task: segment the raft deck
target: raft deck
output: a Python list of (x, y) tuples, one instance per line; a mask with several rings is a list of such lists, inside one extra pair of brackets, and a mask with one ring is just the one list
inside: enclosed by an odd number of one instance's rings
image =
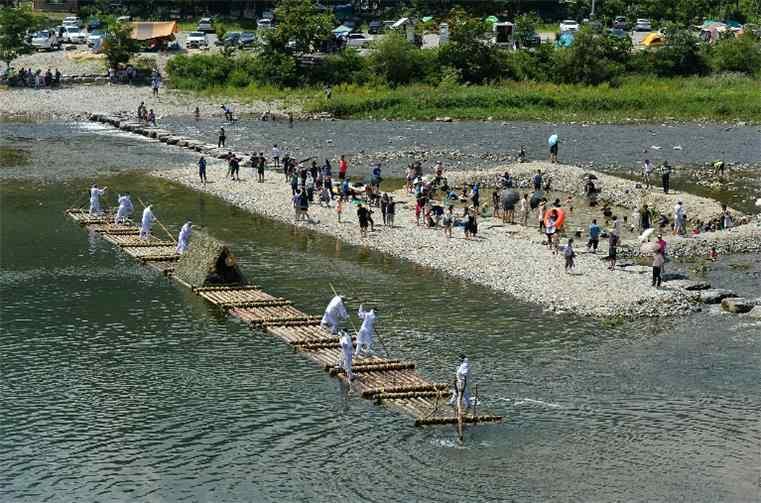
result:
[[(199, 287), (194, 288), (175, 278), (205, 300), (247, 323), (253, 328), (279, 338), (319, 365), (332, 376), (349, 384), (345, 373), (336, 367), (340, 357), (339, 338), (320, 326), (320, 317), (309, 315), (295, 308), (289, 300), (271, 295), (252, 285), (234, 285)], [(418, 373), (414, 362), (373, 356), (354, 357), (352, 369), (356, 377), (350, 384), (352, 391), (360, 396), (415, 417), (415, 426), (450, 424), (499, 422), (503, 417), (471, 411), (459, 417), (455, 408), (447, 404), (451, 392), (449, 383), (431, 383)], [(132, 223), (113, 225), (113, 216), (91, 217), (83, 209), (68, 209), (66, 214), (85, 228), (98, 234), (144, 264), (170, 277), (179, 258), (173, 243), (154, 237), (144, 241), (137, 238), (138, 227)]]

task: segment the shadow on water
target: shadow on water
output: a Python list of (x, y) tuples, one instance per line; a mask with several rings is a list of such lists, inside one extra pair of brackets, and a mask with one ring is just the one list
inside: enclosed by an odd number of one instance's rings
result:
[[(542, 312), (540, 308), (426, 268), (265, 219), (170, 183), (131, 172), (97, 180), (110, 187), (107, 202), (114, 203), (114, 191), (128, 190), (148, 203), (173, 234), (188, 216), (214, 236), (230, 243), (244, 271), (268, 292), (288, 298), (309, 313), (320, 313), (331, 294), (330, 284), (348, 295), (352, 311), (361, 301), (379, 309), (379, 328), (390, 355), (417, 361), (421, 373), (435, 380), (451, 381), (457, 353), (468, 353), (485, 408), (509, 417), (504, 424), (468, 429), (465, 446), (457, 446), (452, 428), (415, 429), (408, 418), (343, 393), (336, 382), (278, 340), (249, 329), (65, 219), (62, 209), (85, 199), (88, 180), (57, 183), (11, 182), (0, 185), (0, 315), (1, 319), (0, 416), (0, 499), (129, 499), (257, 501), (458, 501), (475, 496), (481, 501), (528, 500), (635, 500), (748, 501), (758, 496), (756, 458), (761, 445), (758, 324), (711, 309), (689, 318), (631, 321), (615, 324)], [(758, 274), (758, 263), (751, 257), (735, 260), (752, 265), (733, 267), (723, 260), (707, 273), (719, 286), (739, 282), (747, 295), (761, 295), (750, 274)]]

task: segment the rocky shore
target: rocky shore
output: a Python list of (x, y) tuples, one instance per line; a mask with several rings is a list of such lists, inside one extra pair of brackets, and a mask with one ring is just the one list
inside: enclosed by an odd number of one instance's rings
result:
[[(219, 197), (234, 205), (280, 221), (336, 237), (346, 242), (386, 253), (487, 286), (524, 300), (536, 303), (551, 311), (598, 317), (648, 317), (674, 315), (698, 309), (695, 292), (683, 288), (657, 289), (651, 287), (648, 269), (635, 266), (608, 270), (603, 253), (585, 253), (582, 246), (577, 246), (577, 266), (575, 274), (565, 274), (563, 257), (554, 255), (539, 243), (539, 235), (518, 225), (503, 225), (498, 221), (483, 218), (480, 222), (478, 240), (464, 240), (461, 228), (454, 231), (454, 238), (448, 239), (440, 229), (431, 229), (415, 225), (413, 198), (401, 192), (396, 193), (398, 203), (395, 227), (382, 226), (380, 212), (375, 210), (375, 228), (368, 238), (361, 238), (354, 206), (347, 207), (339, 224), (334, 208), (310, 207), (311, 223), (295, 223), (290, 188), (278, 172), (267, 172), (266, 183), (256, 183), (250, 168), (244, 168), (243, 181), (237, 182), (224, 178), (226, 164), (215, 160), (209, 164), (209, 177), (212, 183), (201, 185), (194, 170), (156, 171), (155, 175)], [(558, 165), (555, 169), (574, 168)]]

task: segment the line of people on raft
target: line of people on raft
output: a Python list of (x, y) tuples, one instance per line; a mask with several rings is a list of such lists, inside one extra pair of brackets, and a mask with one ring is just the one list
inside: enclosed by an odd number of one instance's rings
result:
[[(339, 344), (340, 348), (340, 357), (337, 367), (343, 371), (350, 382), (357, 378), (352, 371), (352, 362), (354, 357), (362, 355), (368, 355), (372, 353), (377, 315), (375, 309), (365, 310), (361, 303), (356, 314), (363, 321), (357, 333), (355, 346), (350, 332), (340, 329), (340, 324), (349, 318), (344, 297), (336, 294), (328, 303), (321, 320), (321, 326), (335, 335), (340, 334)], [(463, 407), (470, 408), (473, 403), (469, 394), (470, 371), (469, 361), (465, 355), (460, 355), (460, 362), (456, 370), (455, 383), (449, 405), (456, 405), (461, 398)]]
[[(114, 225), (125, 224), (134, 211), (134, 207), (129, 191), (117, 196), (118, 207), (114, 217)], [(101, 197), (105, 194), (107, 187), (99, 187), (94, 183), (90, 189), (90, 197), (89, 216), (100, 216), (104, 214), (101, 202)], [(139, 234), (140, 239), (147, 240), (150, 238), (152, 225), (157, 219), (150, 204), (145, 206), (142, 213)], [(177, 240), (176, 253), (181, 254), (186, 252), (189, 247), (189, 242), (192, 232), (192, 222), (189, 218), (180, 229)]]

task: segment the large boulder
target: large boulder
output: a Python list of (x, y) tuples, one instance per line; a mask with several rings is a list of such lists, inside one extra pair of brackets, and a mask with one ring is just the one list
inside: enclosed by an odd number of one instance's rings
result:
[(700, 299), (703, 303), (708, 304), (717, 304), (721, 303), (723, 299), (731, 297), (736, 297), (735, 293), (729, 290), (723, 289), (708, 289), (700, 292)]
[(761, 306), (756, 305), (758, 306), (752, 307), (754, 308), (749, 311), (749, 316), (756, 319), (761, 319)]
[(681, 280), (674, 280), (664, 284), (663, 287), (667, 289), (693, 291), (698, 291), (710, 289), (711, 285), (708, 283), (703, 281)]
[(675, 272), (673, 273), (663, 273), (661, 276), (662, 281), (665, 282), (677, 280), (687, 280), (688, 278), (687, 274)]
[(727, 297), (729, 298), (724, 298), (721, 302), (722, 309), (729, 312), (737, 314), (746, 313), (751, 311), (755, 307), (752, 302), (748, 299), (737, 297)]

